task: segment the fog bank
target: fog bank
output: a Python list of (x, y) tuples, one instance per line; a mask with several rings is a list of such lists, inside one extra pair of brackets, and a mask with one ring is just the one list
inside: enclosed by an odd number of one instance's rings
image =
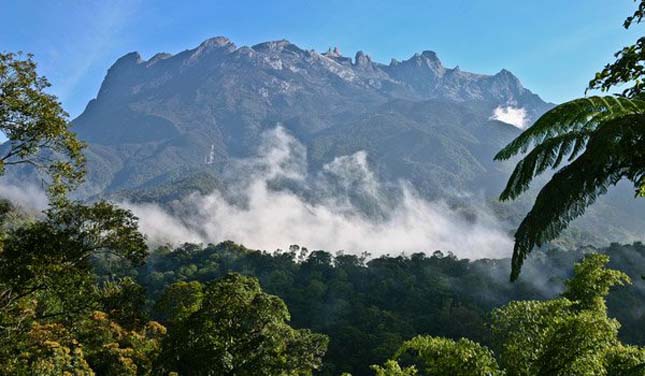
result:
[(265, 133), (256, 157), (236, 161), (228, 168), (230, 177), (227, 192), (216, 191), (207, 195), (193, 194), (169, 205), (120, 203), (132, 210), (140, 219), (141, 230), (156, 244), (189, 242), (214, 243), (225, 240), (233, 240), (251, 248), (273, 250), (294, 244), (333, 252), (340, 250), (350, 253), (369, 252), (373, 255), (420, 252), (451, 251), (462, 258), (509, 257), (513, 243), (506, 230), (484, 206), (465, 209), (453, 209), (444, 201), (427, 201), (420, 197), (409, 183), (403, 181), (387, 185), (379, 181), (369, 167), (368, 156), (364, 151), (336, 158), (315, 174), (307, 172), (306, 148), (282, 128), (278, 127)]

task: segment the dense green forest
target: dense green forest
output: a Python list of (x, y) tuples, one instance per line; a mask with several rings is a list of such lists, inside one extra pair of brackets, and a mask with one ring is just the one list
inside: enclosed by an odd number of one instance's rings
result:
[(645, 281), (640, 276), (645, 255), (645, 244), (617, 245), (600, 250), (589, 248), (566, 252), (556, 250), (533, 254), (524, 266), (523, 279), (508, 283), (509, 260), (464, 260), (444, 252), (378, 257), (335, 254), (292, 246), (287, 250), (272, 252), (251, 250), (231, 242), (207, 246), (187, 244), (177, 248), (161, 247), (147, 254), (129, 214), (102, 202), (89, 207), (68, 203), (39, 219), (26, 215), (5, 202), (2, 217), (3, 244), (0, 272), (2, 292), (0, 323), (5, 340), (0, 347), (1, 374), (72, 375), (148, 375), (152, 374), (239, 375), (416, 375), (492, 375), (577, 374), (642, 375), (645, 349), (633, 346), (643, 343)]
[(336, 375), (343, 371), (358, 375), (370, 375), (369, 365), (383, 363), (407, 340), (420, 333), (456, 339), (465, 337), (490, 346), (493, 342), (489, 328), (491, 310), (512, 301), (550, 299), (563, 292), (565, 280), (571, 277), (574, 264), (591, 252), (600, 252), (611, 257), (610, 267), (626, 272), (633, 280), (633, 285), (617, 288), (608, 298), (609, 314), (621, 321), (620, 337), (627, 343), (645, 345), (645, 315), (641, 307), (645, 298), (645, 281), (639, 279), (645, 259), (645, 245), (638, 243), (631, 245), (614, 245), (600, 250), (589, 248), (568, 252), (552, 250), (529, 258), (522, 279), (512, 284), (508, 282), (510, 264), (508, 259), (471, 261), (438, 251), (429, 257), (421, 253), (368, 259), (359, 256), (308, 250), (294, 245), (287, 250), (275, 252), (251, 250), (231, 242), (205, 246), (186, 244), (178, 248), (161, 247), (152, 252), (145, 266), (137, 268), (124, 268), (122, 263), (110, 257), (97, 257), (98, 272), (102, 280), (113, 281), (128, 277), (145, 287), (147, 294), (141, 308), (156, 320), (166, 324), (168, 317), (159, 303), (167, 300), (167, 286), (182, 287), (188, 291), (193, 281), (204, 283), (221, 278), (232, 272), (256, 277), (265, 291), (283, 299), (289, 308), (293, 326), (329, 335), (330, 342), (321, 374)]

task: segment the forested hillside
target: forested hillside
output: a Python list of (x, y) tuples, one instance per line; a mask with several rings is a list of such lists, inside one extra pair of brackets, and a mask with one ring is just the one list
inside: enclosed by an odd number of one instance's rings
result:
[(569, 252), (551, 251), (528, 259), (521, 281), (509, 285), (510, 263), (508, 259), (471, 261), (438, 251), (429, 257), (423, 254), (385, 256), (373, 259), (353, 255), (333, 254), (323, 251), (309, 251), (294, 245), (287, 250), (271, 253), (248, 249), (231, 242), (217, 244), (205, 246), (187, 244), (175, 249), (163, 247), (152, 252), (146, 265), (140, 268), (123, 268), (121, 263), (112, 263), (109, 257), (97, 259), (98, 274), (107, 280), (128, 276), (140, 283), (147, 291), (146, 306), (151, 316), (163, 323), (168, 318), (158, 306), (166, 288), (174, 283), (206, 282), (224, 277), (227, 273), (236, 272), (258, 278), (263, 289), (284, 299), (292, 316), (292, 325), (328, 335), (330, 339), (328, 352), (323, 359), (323, 375), (334, 375), (349, 371), (354, 375), (372, 375), (369, 365), (382, 363), (392, 355), (404, 341), (420, 334), (458, 339), (464, 337), (490, 346), (493, 342), (488, 327), (491, 310), (513, 301), (551, 299), (563, 291), (565, 280), (571, 277), (574, 263), (590, 252), (602, 252), (610, 257), (610, 267), (626, 272), (634, 280), (632, 285), (615, 289), (608, 299), (609, 315), (618, 319), (622, 325), (620, 336), (627, 343), (645, 345), (645, 311), (641, 308), (645, 297), (645, 281), (640, 279), (645, 261), (645, 244), (616, 245), (600, 250), (589, 248)]

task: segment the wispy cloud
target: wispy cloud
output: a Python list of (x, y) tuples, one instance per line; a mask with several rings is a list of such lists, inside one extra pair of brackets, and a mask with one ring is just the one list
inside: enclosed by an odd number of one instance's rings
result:
[[(320, 173), (306, 173), (306, 148), (281, 128), (266, 133), (258, 157), (240, 161), (230, 170), (244, 169), (244, 180), (237, 182), (231, 190), (236, 196), (232, 200), (229, 192), (216, 191), (206, 195), (194, 194), (172, 204), (170, 209), (153, 204), (124, 204), (140, 218), (141, 229), (155, 243), (210, 242), (233, 240), (250, 247), (271, 250), (294, 244), (331, 251), (342, 250), (354, 252), (368, 251), (374, 255), (389, 253), (433, 251), (439, 249), (472, 258), (508, 256), (512, 248), (512, 241), (503, 225), (498, 222), (490, 210), (473, 205), (467, 209), (456, 209), (442, 201), (426, 201), (408, 184), (403, 181), (393, 195), (369, 168), (367, 154), (363, 152), (337, 158), (325, 166)], [(281, 183), (287, 183), (288, 189), (275, 189)], [(378, 214), (366, 215), (365, 208)], [(307, 199), (295, 191), (306, 192)]]
[(501, 121), (514, 126), (520, 129), (524, 129), (528, 124), (527, 113), (524, 108), (516, 108), (512, 106), (508, 106), (504, 107), (500, 106), (495, 108), (492, 115), (491, 114), (491, 119)]
[(21, 182), (19, 185), (10, 183), (3, 179), (0, 183), (0, 198), (8, 200), (14, 204), (19, 206), (27, 210), (39, 212), (47, 208), (49, 200), (43, 188), (30, 183)]

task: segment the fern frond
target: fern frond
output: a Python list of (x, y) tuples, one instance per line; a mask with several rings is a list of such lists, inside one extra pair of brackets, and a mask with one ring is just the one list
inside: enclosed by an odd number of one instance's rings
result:
[(549, 139), (538, 145), (528, 154), (521, 160), (517, 164), (504, 190), (499, 197), (503, 201), (517, 198), (521, 194), (529, 188), (530, 183), (534, 177), (540, 174), (550, 167), (555, 168), (560, 165), (565, 156), (569, 155), (569, 160), (572, 160), (583, 148), (591, 134), (589, 130), (582, 129), (582, 130), (566, 133)]
[(594, 129), (600, 124), (615, 118), (645, 112), (645, 99), (632, 99), (615, 96), (594, 96), (572, 100), (557, 106), (546, 113), (519, 136), (505, 147), (495, 156), (495, 160), (506, 160), (520, 153), (525, 153), (531, 146), (539, 144), (549, 139), (565, 133), (582, 129)]
[[(520, 225), (515, 235), (515, 244), (512, 262), (511, 280), (517, 279), (523, 263), (532, 249), (556, 238), (571, 221), (583, 214), (588, 206), (594, 203), (599, 196), (605, 194), (610, 186), (625, 178), (633, 181), (638, 188), (641, 182), (645, 166), (645, 114), (636, 114), (617, 118), (601, 123), (588, 139), (585, 151), (571, 163), (558, 171), (539, 193), (532, 208)], [(527, 175), (541, 166), (531, 160), (520, 168), (516, 182), (519, 186), (531, 178)]]

